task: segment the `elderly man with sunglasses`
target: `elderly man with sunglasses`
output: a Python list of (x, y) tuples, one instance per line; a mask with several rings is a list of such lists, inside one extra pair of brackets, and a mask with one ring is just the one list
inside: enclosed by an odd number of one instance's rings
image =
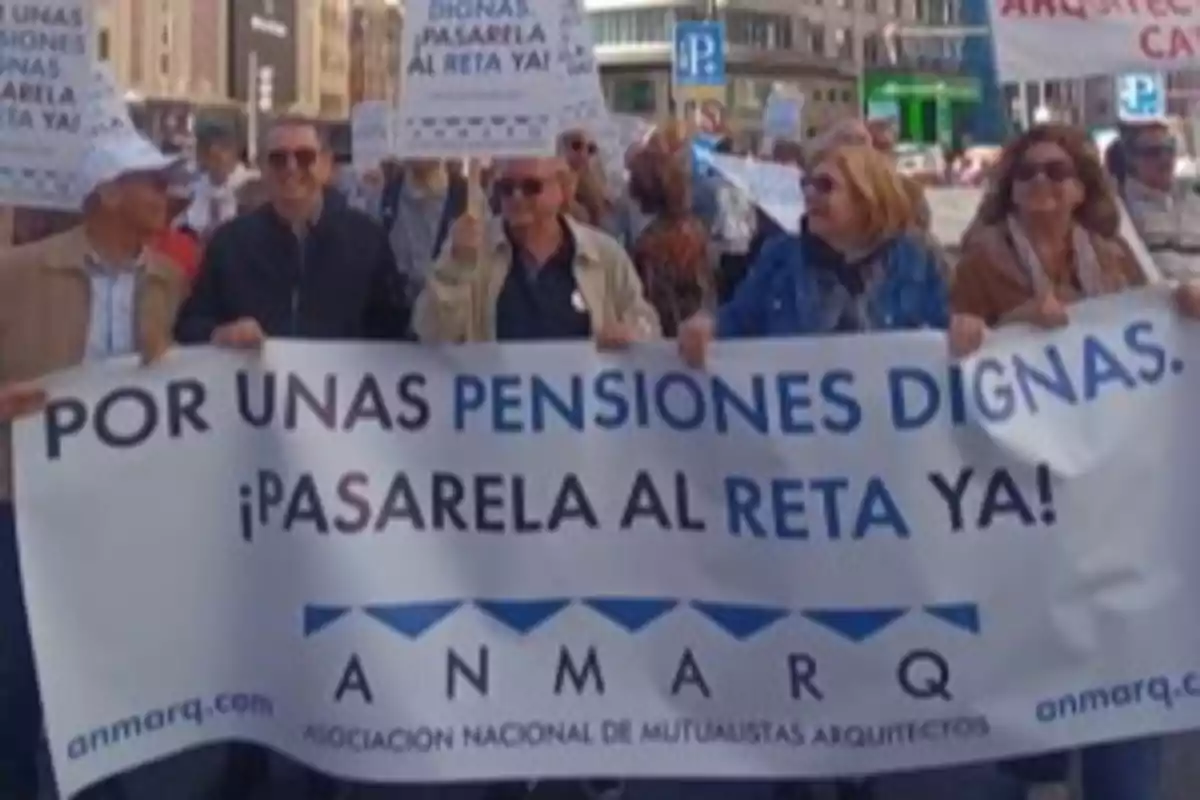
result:
[(439, 259), (414, 308), (414, 329), (423, 342), (521, 341), (566, 339), (595, 340), (605, 347), (618, 347), (660, 335), (659, 320), (644, 297), (642, 284), (634, 267), (621, 245), (606, 233), (572, 219), (563, 213), (571, 184), (568, 164), (563, 159), (516, 159), (502, 164), (493, 186), (499, 201), (500, 219), (484, 226), (480, 197), (473, 197), (467, 212), (451, 227), (449, 248)]
[[(473, 175), (467, 211), (450, 226), (449, 246), (438, 260), (419, 297), (414, 310), (414, 330), (424, 343), (453, 343), (499, 341), (594, 340), (601, 349), (620, 349), (637, 341), (658, 338), (661, 330), (657, 314), (645, 299), (641, 280), (623, 247), (605, 232), (580, 222), (564, 212), (573, 186), (571, 168), (564, 158), (514, 159), (499, 163), (493, 186), (500, 217), (485, 223), (482, 198)], [(523, 786), (493, 787), (486, 800), (606, 797), (616, 786), (564, 786), (554, 783), (541, 785), (527, 795)]]
[[(180, 311), (175, 334), (179, 343), (209, 343), (236, 348), (259, 348), (268, 337), (342, 340), (407, 338), (411, 318), (403, 279), (396, 266), (384, 228), (362, 212), (350, 208), (338, 193), (328, 188), (333, 166), (330, 150), (314, 125), (305, 121), (284, 119), (275, 123), (268, 132), (262, 169), (267, 203), (220, 226), (208, 242), (192, 294)], [(265, 750), (247, 745), (231, 746), (228, 769), (211, 797), (215, 800), (247, 800), (264, 796), (283, 796), (273, 785), (270, 758)], [(288, 793), (289, 800), (326, 800), (340, 795), (338, 785), (312, 772), (306, 775), (306, 794)]]

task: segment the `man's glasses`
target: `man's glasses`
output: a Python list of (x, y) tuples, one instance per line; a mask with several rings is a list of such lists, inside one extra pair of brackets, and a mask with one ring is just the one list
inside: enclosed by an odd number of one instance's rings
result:
[(1133, 152), (1136, 157), (1150, 159), (1174, 159), (1177, 152), (1175, 145), (1168, 143), (1161, 143), (1157, 144), (1147, 144), (1133, 147)]
[(546, 182), (539, 178), (524, 178), (520, 179), (506, 178), (496, 180), (495, 187), (500, 196), (506, 198), (511, 197), (519, 193), (526, 197), (535, 197), (539, 195), (545, 190)]
[(301, 170), (306, 171), (310, 170), (316, 162), (319, 154), (317, 150), (312, 148), (300, 148), (295, 150), (281, 149), (271, 150), (267, 155), (267, 164), (274, 170), (283, 171), (293, 162)]
[(597, 145), (593, 142), (577, 139), (568, 142), (569, 149), (577, 153), (585, 152), (589, 155), (596, 155), (598, 151)]
[(1027, 161), (1017, 164), (1013, 170), (1013, 177), (1017, 182), (1030, 182), (1039, 176), (1043, 176), (1053, 183), (1062, 183), (1075, 177), (1076, 173), (1072, 164), (1062, 160), (1051, 160), (1047, 161)]

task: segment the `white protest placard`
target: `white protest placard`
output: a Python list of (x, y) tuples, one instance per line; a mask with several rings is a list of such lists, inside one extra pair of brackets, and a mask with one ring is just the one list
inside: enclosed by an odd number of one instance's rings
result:
[(562, 47), (560, 54), (563, 84), (561, 88), (563, 105), (560, 116), (560, 127), (563, 131), (578, 128), (586, 130), (593, 139), (598, 141), (606, 137), (611, 122), (600, 81), (600, 75), (594, 52), (592, 32), (582, 0), (562, 0), (562, 21), (561, 25)]
[(0, 75), (0, 204), (55, 209), (77, 209), (74, 173), (85, 144), (82, 94), (91, 85), (95, 38), (92, 21), (93, 0), (37, 0), (30, 2), (0, 4), (0, 49), (5, 67)]
[(804, 95), (797, 91), (789, 91), (784, 87), (776, 86), (768, 97), (763, 113), (762, 127), (764, 137), (774, 140), (799, 141), (803, 132), (803, 113), (805, 101)]
[(801, 183), (802, 173), (795, 165), (777, 163), (716, 153), (697, 148), (696, 152), (732, 185), (747, 195), (751, 201), (789, 233), (798, 233), (805, 206)]
[(90, 82), (79, 92), (82, 108), (82, 134), (88, 141), (111, 134), (123, 135), (137, 132), (124, 96), (109, 63), (102, 62), (91, 65)]
[(397, 151), (394, 143), (396, 110), (392, 104), (386, 101), (364, 101), (355, 105), (351, 112), (351, 143), (352, 163), (360, 175), (372, 169), (378, 169), (384, 161), (395, 156)]
[(407, 3), (403, 39), (404, 88), (397, 123), (397, 146), (408, 158), (431, 158), (541, 156), (554, 154), (562, 105), (562, 0), (411, 0)]
[[(999, 78), (1006, 82), (1090, 77), (1144, 70), (1163, 71), (1192, 68), (1200, 51), (1200, 30), (1194, 25), (1191, 6), (1177, 4), (1091, 3), (1080, 0), (989, 0), (990, 30)], [(1070, 45), (1086, 43), (1082, 48)]]
[(585, 344), (440, 348), (272, 342), (254, 356), (205, 349), (176, 354), (154, 370), (103, 364), (51, 380), (46, 412), (15, 427), (19, 552), (53, 759), (61, 794), (187, 748), (229, 739), (258, 743), (331, 774), (366, 782), (478, 780), (594, 776), (783, 778), (851, 775), (1005, 757), (1200, 727), (1200, 633), (1196, 629), (1199, 495), (1188, 479), (1200, 466), (1191, 426), (1200, 392), (1200, 326), (1179, 321), (1168, 292), (1152, 290), (1078, 305), (1061, 332), (999, 331), (976, 357), (954, 364), (938, 331), (717, 345), (705, 373), (684, 370), (667, 342), (608, 356)]
[(610, 187), (620, 190), (625, 184), (627, 155), (634, 146), (643, 144), (654, 131), (654, 126), (645, 119), (633, 115), (617, 114), (609, 114), (609, 124), (604, 126), (597, 140), (603, 165), (603, 170)]

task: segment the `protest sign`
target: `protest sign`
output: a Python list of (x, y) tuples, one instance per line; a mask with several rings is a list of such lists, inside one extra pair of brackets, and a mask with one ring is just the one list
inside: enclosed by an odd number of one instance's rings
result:
[[(1151, 4), (1105, 2), (1092, 3), (1082, 0), (989, 0), (991, 32), (999, 77), (1006, 82), (1111, 75), (1140, 70), (1165, 71), (1190, 68), (1200, 51), (1200, 32), (1193, 23), (1191, 6), (1173, 3)], [(1087, 47), (1063, 46), (1074, 42), (1087, 42)]]
[(624, 186), (626, 181), (626, 158), (632, 147), (645, 143), (654, 131), (654, 126), (647, 121), (637, 116), (620, 114), (611, 114), (607, 125), (603, 128), (598, 140), (603, 170), (610, 187), (615, 189)]
[(803, 130), (803, 112), (805, 100), (803, 93), (777, 85), (772, 91), (764, 108), (762, 124), (764, 137), (773, 140), (799, 141)]
[(597, 141), (607, 137), (611, 123), (601, 85), (599, 70), (595, 56), (591, 29), (582, 0), (561, 0), (562, 16), (561, 26), (562, 46), (560, 55), (563, 84), (561, 88), (563, 105), (560, 115), (560, 129), (583, 128)]
[(749, 197), (751, 201), (789, 233), (798, 233), (804, 210), (804, 200), (801, 186), (802, 172), (793, 165), (762, 161), (706, 151), (701, 157), (722, 175), (729, 183)]
[(1194, 624), (1200, 497), (1187, 479), (1200, 465), (1189, 427), (1200, 391), (1200, 326), (1178, 320), (1167, 292), (1151, 290), (1074, 307), (1071, 326), (1058, 332), (1000, 331), (977, 357), (953, 364), (937, 331), (718, 345), (706, 373), (683, 370), (669, 343), (606, 356), (583, 344), (441, 348), (272, 342), (254, 356), (207, 349), (175, 354), (153, 370), (101, 364), (50, 381), (47, 411), (15, 428), (19, 551), (55, 770), (63, 792), (192, 746), (233, 738), (262, 744), (329, 773), (370, 782), (593, 776), (832, 776), (990, 759), (1200, 726), (1200, 636)]
[(382, 162), (397, 155), (394, 144), (395, 128), (394, 124), (396, 109), (391, 103), (384, 101), (365, 101), (355, 105), (351, 113), (351, 149), (353, 165), (360, 175), (372, 169), (378, 169)]
[(412, 0), (406, 4), (403, 37), (404, 88), (397, 125), (397, 145), (407, 158), (429, 158), (541, 156), (554, 154), (562, 101), (562, 0)]
[(0, 203), (36, 208), (69, 209), (78, 208), (74, 174), (86, 142), (80, 93), (91, 85), (94, 42), (91, 0), (41, 0), (37, 2), (0, 4), (0, 47), (5, 55), (0, 91)]
[(100, 62), (92, 65), (89, 82), (80, 88), (82, 132), (85, 139), (89, 140), (114, 134), (119, 135), (128, 135), (137, 131), (119, 85), (109, 63)]

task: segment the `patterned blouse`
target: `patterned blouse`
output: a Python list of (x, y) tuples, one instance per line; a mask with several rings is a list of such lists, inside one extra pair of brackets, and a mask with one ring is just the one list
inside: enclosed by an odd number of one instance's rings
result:
[(695, 313), (711, 305), (713, 298), (713, 278), (709, 259), (707, 234), (700, 220), (692, 215), (674, 219), (659, 217), (653, 220), (638, 237), (633, 248), (633, 260), (644, 285), (647, 299), (660, 315), (664, 337), (675, 336), (680, 323)]

